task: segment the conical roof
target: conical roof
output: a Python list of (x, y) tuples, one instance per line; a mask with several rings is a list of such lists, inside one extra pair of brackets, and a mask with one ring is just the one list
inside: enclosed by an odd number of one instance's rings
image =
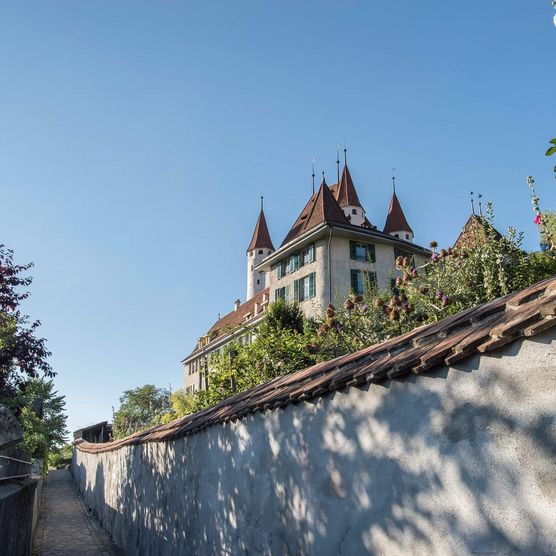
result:
[(274, 247), (271, 240), (263, 209), (261, 209), (253, 234), (251, 241), (247, 249), (248, 252), (255, 249), (264, 248), (270, 249), (274, 252)]
[(351, 206), (361, 207), (355, 187), (347, 165), (345, 163), (340, 181), (336, 189), (335, 194), (336, 199), (340, 207)]
[(324, 178), (318, 192), (313, 194), (292, 227), (282, 243), (284, 245), (309, 230), (324, 222), (328, 223), (349, 224), (349, 222), (340, 206), (338, 204), (326, 183)]
[(389, 207), (386, 221), (384, 229), (385, 234), (397, 231), (407, 231), (413, 234), (413, 232), (407, 221), (398, 199), (394, 190)]

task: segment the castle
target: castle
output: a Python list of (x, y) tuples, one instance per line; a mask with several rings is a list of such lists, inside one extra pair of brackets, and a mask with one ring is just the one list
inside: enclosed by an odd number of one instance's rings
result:
[(206, 387), (210, 371), (210, 356), (219, 352), (232, 341), (250, 343), (269, 304), (278, 299), (296, 302), (307, 316), (319, 317), (329, 304), (341, 304), (350, 292), (363, 293), (366, 284), (372, 282), (381, 290), (392, 288), (398, 273), (394, 262), (398, 256), (409, 256), (418, 264), (430, 255), (426, 249), (413, 243), (414, 234), (405, 216), (395, 191), (395, 181), (384, 227), (382, 231), (370, 222), (360, 201), (346, 161), (340, 179), (329, 187), (323, 177), (318, 191), (313, 193), (279, 247), (275, 249), (268, 229), (261, 198), (261, 210), (246, 254), (247, 276), (247, 299), (242, 305), (237, 299), (233, 311), (220, 318), (197, 342), (194, 351), (183, 360), (186, 391), (190, 393)]

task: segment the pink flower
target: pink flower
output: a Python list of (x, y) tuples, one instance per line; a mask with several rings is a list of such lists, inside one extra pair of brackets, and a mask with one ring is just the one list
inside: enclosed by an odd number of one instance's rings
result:
[(539, 213), (535, 216), (534, 222), (536, 225), (540, 225), (542, 220), (541, 214)]

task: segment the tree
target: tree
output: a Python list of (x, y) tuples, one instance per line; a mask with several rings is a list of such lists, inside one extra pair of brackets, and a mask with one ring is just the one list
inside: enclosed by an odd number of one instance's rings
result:
[(33, 458), (42, 459), (46, 461), (51, 450), (55, 450), (65, 443), (68, 432), (66, 424), (67, 417), (65, 413), (65, 397), (56, 391), (52, 380), (38, 379), (31, 379), (17, 395), (5, 401), (8, 407), (19, 408), (19, 419), (23, 427), (24, 437), (21, 446), (24, 450), (28, 451)]
[(48, 461), (48, 468), (61, 468), (71, 463), (73, 451), (73, 444), (65, 444), (59, 448), (55, 450), (51, 450), (49, 454)]
[(148, 427), (157, 425), (162, 423), (166, 414), (171, 411), (170, 392), (168, 389), (158, 388), (154, 385), (144, 385), (144, 386), (125, 391), (120, 398), (120, 408), (114, 413), (113, 424), (113, 434), (114, 438), (121, 438), (130, 434)]
[(30, 379), (34, 379), (40, 376), (51, 377), (55, 375), (47, 359), (51, 354), (47, 349), (45, 340), (36, 336), (36, 331), (40, 325), (40, 321), (32, 321), (19, 310), (20, 303), (29, 296), (29, 292), (25, 290), (32, 282), (32, 278), (24, 274), (33, 266), (32, 263), (17, 266), (14, 262), (14, 253), (0, 244), (0, 398), (13, 396), (23, 389)]

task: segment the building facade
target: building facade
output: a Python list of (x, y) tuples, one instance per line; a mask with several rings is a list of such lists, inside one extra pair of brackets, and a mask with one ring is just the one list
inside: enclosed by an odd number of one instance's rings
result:
[(429, 256), (429, 252), (413, 242), (414, 234), (408, 223), (394, 188), (384, 227), (382, 231), (370, 222), (360, 201), (347, 164), (345, 165), (339, 182), (329, 187), (323, 178), (318, 191), (311, 196), (278, 249), (274, 248), (267, 225), (262, 205), (252, 238), (246, 252), (247, 270), (247, 299), (245, 303), (236, 302), (234, 310), (218, 320), (205, 335), (199, 339), (192, 353), (183, 360), (186, 390), (190, 393), (205, 388), (209, 379), (211, 355), (220, 352), (232, 341), (250, 342), (269, 304), (279, 299), (298, 303), (305, 315), (319, 318), (330, 304), (340, 305), (351, 292), (362, 293), (369, 287), (387, 290), (392, 288), (398, 273), (394, 262), (398, 256), (407, 256), (419, 264)]

